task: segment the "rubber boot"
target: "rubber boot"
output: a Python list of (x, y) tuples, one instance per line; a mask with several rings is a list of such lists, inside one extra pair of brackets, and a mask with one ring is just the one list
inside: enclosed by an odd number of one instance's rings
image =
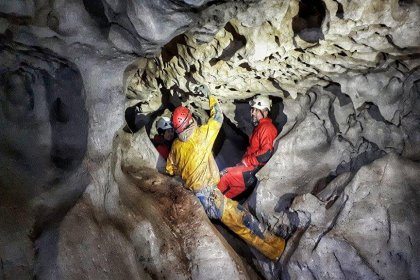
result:
[(285, 240), (277, 236), (266, 230), (264, 226), (250, 213), (235, 201), (232, 200), (225, 197), (225, 200), (223, 212), (221, 220), (225, 225), (250, 245), (254, 247), (268, 258), (274, 261), (277, 261), (283, 253), (285, 246)]

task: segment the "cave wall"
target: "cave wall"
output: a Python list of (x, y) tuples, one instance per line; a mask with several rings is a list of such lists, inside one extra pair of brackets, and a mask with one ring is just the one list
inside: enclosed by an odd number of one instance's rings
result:
[[(209, 278), (275, 279), (281, 274), (285, 279), (354, 278), (373, 279), (418, 278), (420, 264), (416, 252), (420, 246), (414, 235), (419, 229), (419, 198), (420, 86), (419, 82), (420, 6), (418, 1), (274, 1), (270, 0), (216, 1), (143, 1), (22, 0), (0, 2), (1, 93), (0, 98), (0, 231), (0, 274), (3, 278), (78, 279), (82, 277), (113, 279)], [(260, 183), (248, 201), (248, 206), (276, 232), (289, 231), (300, 223), (292, 217), (309, 217), (310, 222), (297, 240), (291, 240), (291, 255), (274, 265), (255, 253), (245, 261), (210, 224), (193, 196), (182, 190), (180, 184), (152, 171), (161, 163), (144, 129), (132, 135), (124, 130), (124, 109), (137, 104), (151, 123), (154, 111), (162, 112), (168, 104), (185, 104), (206, 120), (207, 99), (191, 94), (197, 84), (206, 84), (221, 101), (225, 115), (242, 135), (249, 134), (246, 100), (261, 92), (275, 98), (278, 109), (276, 120), (282, 130), (275, 143), (276, 153), (258, 175)], [(226, 158), (227, 145), (218, 156)], [(192, 207), (182, 211), (184, 204)]]
[[(1, 274), (4, 279), (29, 279), (36, 276), (43, 250), (48, 252), (47, 264), (54, 267), (59, 235), (55, 228), (83, 194), (88, 185), (99, 185), (91, 178), (102, 177), (100, 171), (111, 151), (113, 137), (123, 122), (123, 109), (124, 103), (123, 84), (124, 70), (137, 59), (131, 54), (119, 52), (108, 40), (101, 30), (103, 30), (89, 14), (85, 8), (83, 1), (3, 1), (0, 6), (1, 14), (1, 110), (0, 114), (1, 130), (0, 183), (1, 201), (0, 206), (2, 219), (0, 244)], [(51, 236), (42, 242), (37, 241), (44, 235)]]
[[(262, 1), (247, 4), (228, 3), (210, 7), (207, 12), (217, 16), (219, 24), (213, 37), (200, 37), (202, 31), (209, 35), (211, 28), (193, 29), (175, 38), (164, 47), (158, 59), (149, 60), (146, 67), (134, 75), (127, 92), (129, 106), (143, 100), (142, 111), (146, 113), (161, 109), (162, 87), (192, 109), (207, 108), (206, 100), (190, 93), (197, 84), (206, 84), (220, 100), (225, 114), (244, 133), (249, 134), (247, 113), (239, 102), (261, 93), (280, 98), (282, 110), (275, 116), (277, 123), (284, 124), (276, 141), (276, 151), (270, 162), (258, 173), (259, 185), (247, 203), (254, 213), (281, 235), (291, 231), (299, 224), (298, 212), (310, 218), (310, 225), (299, 240), (294, 240), (295, 254), (282, 262), (282, 276), (286, 279), (353, 278), (358, 279), (417, 278), (419, 259), (414, 255), (419, 246), (412, 237), (418, 229), (419, 212), (414, 202), (419, 198), (418, 174), (419, 120), (419, 32), (419, 5), (415, 2), (390, 1), (386, 2), (302, 1)], [(256, 256), (254, 261), (268, 280), (275, 276), (270, 267)], [(408, 246), (395, 247), (398, 242)], [(406, 223), (402, 215), (412, 222)]]

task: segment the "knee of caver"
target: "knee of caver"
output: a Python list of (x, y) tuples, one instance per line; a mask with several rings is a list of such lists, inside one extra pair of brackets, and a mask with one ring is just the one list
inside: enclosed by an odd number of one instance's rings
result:
[(215, 199), (210, 196), (201, 195), (197, 195), (197, 196), (205, 211), (208, 217), (212, 219), (221, 219), (222, 215), (222, 203), (216, 203)]

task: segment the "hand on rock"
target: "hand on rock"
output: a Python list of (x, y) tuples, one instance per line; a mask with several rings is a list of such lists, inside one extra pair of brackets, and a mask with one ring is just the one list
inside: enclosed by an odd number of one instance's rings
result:
[(209, 88), (205, 85), (201, 85), (196, 87), (195, 86), (194, 93), (195, 93), (204, 97), (208, 97), (210, 93)]

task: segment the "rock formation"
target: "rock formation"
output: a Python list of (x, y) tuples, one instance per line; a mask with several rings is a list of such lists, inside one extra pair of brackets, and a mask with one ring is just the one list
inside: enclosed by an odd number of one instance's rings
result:
[[(216, 1), (170, 0), (152, 1), (23, 0), (0, 2), (0, 132), (0, 279), (218, 279), (420, 279), (420, 244), (416, 234), (420, 229), (420, 16), (419, 1), (268, 0)], [(274, 104), (272, 114), (280, 132), (275, 143), (276, 151), (266, 166), (258, 173), (259, 183), (245, 204), (277, 234), (290, 235), (288, 252), (278, 264), (270, 262), (221, 227), (210, 222), (193, 195), (182, 188), (182, 182), (159, 173), (164, 164), (149, 139), (156, 116), (169, 113), (172, 108), (181, 104), (188, 105), (202, 122), (207, 119), (207, 100), (193, 93), (194, 86), (205, 83), (221, 102), (226, 118), (214, 152), (221, 169), (239, 161), (250, 132), (248, 99), (259, 93), (271, 96)]]

